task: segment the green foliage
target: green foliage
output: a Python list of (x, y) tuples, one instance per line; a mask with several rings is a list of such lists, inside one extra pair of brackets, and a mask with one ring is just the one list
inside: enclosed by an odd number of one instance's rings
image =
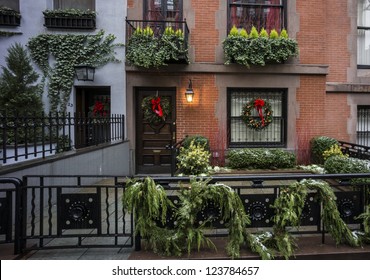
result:
[(300, 184), (311, 190), (316, 190), (318, 195), (318, 199), (322, 204), (323, 207), (322, 212), (322, 220), (326, 230), (329, 232), (338, 245), (344, 242), (352, 246), (359, 246), (359, 242), (358, 238), (354, 235), (340, 216), (340, 213), (337, 207), (336, 201), (336, 197), (332, 189), (327, 182), (314, 180), (308, 179), (310, 180), (302, 180)]
[[(109, 34), (104, 39), (104, 31), (101, 31), (94, 35), (55, 34), (42, 34), (30, 39), (28, 43), (32, 58), (39, 67), (43, 73), (45, 81), (48, 78), (48, 95), (50, 99), (52, 112), (60, 111), (65, 112), (67, 103), (69, 99), (74, 80), (75, 72), (74, 67), (81, 64), (99, 67), (111, 62), (119, 62), (114, 56), (114, 48), (122, 44), (112, 44), (116, 36)], [(51, 58), (55, 58), (55, 63), (48, 63)]]
[(189, 148), (190, 145), (193, 140), (194, 142), (195, 145), (200, 145), (204, 147), (205, 149), (209, 151), (210, 148), (209, 143), (209, 139), (203, 136), (199, 135), (194, 135), (192, 136), (187, 136), (182, 143), (182, 147), (186, 148), (185, 149)]
[(254, 149), (246, 148), (244, 149), (237, 149), (229, 151), (227, 157), (229, 161), (228, 166), (232, 168), (237, 168), (260, 169), (270, 169), (291, 168), (295, 167), (296, 161), (296, 156), (292, 153), (279, 149)]
[(325, 162), (323, 157), (323, 153), (327, 150), (331, 148), (331, 146), (340, 144), (339, 143), (336, 139), (324, 136), (321, 136), (311, 139), (310, 143), (311, 149), (311, 154), (312, 162), (318, 164), (322, 164)]
[(126, 59), (129, 64), (142, 67), (149, 68), (153, 67), (157, 68), (161, 66), (167, 65), (166, 62), (171, 61), (176, 61), (182, 58), (188, 59), (187, 56), (188, 48), (186, 45), (183, 31), (179, 29), (175, 31), (172, 27), (167, 27), (161, 37), (155, 36), (153, 31), (148, 25), (145, 29), (137, 28), (128, 41), (126, 48)]
[[(36, 119), (28, 120), (22, 118), (28, 117), (36, 118), (41, 116), (43, 112), (42, 95), (42, 87), (36, 83), (39, 76), (32, 67), (30, 58), (27, 53), (26, 49), (17, 42), (8, 49), (8, 54), (5, 59), (6, 63), (6, 67), (2, 66), (3, 73), (0, 77), (0, 102), (1, 114), (7, 116), (7, 130), (6, 143), (11, 144), (15, 142), (18, 144), (34, 141), (41, 132), (41, 128), (30, 129), (35, 125)], [(17, 122), (16, 116), (22, 117)], [(16, 126), (16, 134), (14, 129), (8, 129)], [(1, 143), (4, 141), (2, 136)]]
[(274, 241), (276, 242), (276, 246), (279, 252), (287, 259), (294, 254), (294, 250), (296, 246), (294, 240), (292, 236), (286, 232), (286, 227), (299, 227), (300, 221), (301, 216), (307, 194), (307, 190), (305, 186), (304, 186), (299, 183), (294, 183), (288, 186), (284, 187), (280, 189), (279, 197), (275, 200), (273, 208), (275, 209), (275, 216), (273, 217), (274, 223)]
[(336, 155), (328, 158), (325, 163), (324, 167), (327, 173), (333, 174), (350, 173), (369, 173), (370, 171), (369, 165), (369, 161), (353, 158), (349, 158), (341, 156)]
[(76, 17), (94, 18), (97, 16), (96, 15), (95, 11), (88, 10), (74, 9), (58, 9), (54, 10), (47, 10), (43, 11), (44, 16), (51, 17), (65, 17), (63, 18)]
[(355, 218), (363, 220), (364, 233), (361, 235), (360, 236), (361, 243), (370, 243), (370, 203), (366, 208), (364, 213), (363, 213), (357, 217)]
[(344, 155), (339, 145), (335, 144), (328, 148), (330, 149), (324, 151), (322, 155), (325, 162), (329, 157), (333, 156), (346, 157), (348, 157), (348, 155)]
[(198, 175), (203, 174), (208, 172), (208, 167), (210, 166), (209, 162), (210, 156), (210, 151), (206, 150), (205, 145), (197, 144), (192, 140), (188, 148), (180, 147), (180, 151), (177, 157), (179, 171), (187, 175)]
[[(197, 217), (199, 213), (210, 203), (220, 210), (221, 218), (228, 225), (229, 233), (229, 241), (227, 246), (227, 250), (230, 256), (235, 258), (240, 256), (240, 247), (244, 241), (245, 230), (250, 221), (245, 212), (244, 206), (236, 192), (226, 185), (220, 184), (211, 184), (207, 181), (193, 179), (190, 183), (192, 187), (182, 186), (179, 197), (180, 201), (175, 217), (176, 220), (174, 229), (169, 229), (165, 227), (165, 220), (168, 208), (173, 206), (167, 198), (164, 189), (149, 178), (142, 180), (129, 180), (123, 198), (123, 207), (130, 212), (135, 214), (135, 232), (145, 238), (154, 252), (169, 255), (181, 256), (186, 251), (189, 255), (194, 248), (198, 250), (205, 246), (215, 248), (214, 244), (205, 235), (204, 231), (212, 226), (212, 222), (215, 217), (209, 217), (204, 223), (199, 224)], [(158, 226), (159, 222), (163, 226)]]
[(264, 232), (266, 233), (254, 234), (248, 233), (246, 242), (253, 252), (254, 252), (260, 255), (260, 257), (264, 260), (269, 260), (274, 259), (274, 255), (273, 250), (269, 247), (272, 247), (271, 242), (272, 244), (273, 236), (270, 232)]
[(239, 32), (237, 28), (233, 26), (228, 36), (223, 42), (223, 46), (225, 58), (225, 64), (236, 63), (249, 67), (249, 65), (259, 65), (263, 66), (267, 63), (281, 63), (285, 61), (290, 57), (298, 56), (298, 46), (295, 40), (288, 38), (287, 33), (282, 31), (280, 35), (274, 30), (272, 30), (269, 35), (263, 27), (259, 34), (256, 28), (253, 26), (248, 38), (247, 32), (242, 30)]
[(9, 15), (14, 16), (18, 18), (21, 18), (21, 14), (18, 12), (8, 7), (4, 6), (0, 6), (0, 14), (3, 15)]

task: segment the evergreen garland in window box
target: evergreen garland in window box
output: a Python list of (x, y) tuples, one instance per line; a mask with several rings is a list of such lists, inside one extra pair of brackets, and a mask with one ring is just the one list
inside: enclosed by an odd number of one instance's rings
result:
[(223, 42), (223, 46), (225, 58), (226, 59), (225, 64), (236, 63), (249, 67), (251, 65), (258, 65), (265, 66), (266, 64), (277, 63), (284, 63), (288, 58), (298, 56), (298, 45), (296, 40), (289, 38), (285, 29), (281, 31), (280, 36), (276, 30), (272, 30), (269, 35), (266, 30), (262, 28), (259, 34), (255, 27), (253, 27), (249, 35), (245, 29), (238, 30), (234, 25), (227, 38)]
[(0, 6), (0, 25), (7, 26), (19, 26), (20, 24), (21, 17), (20, 13), (10, 8), (4, 6)]
[(60, 9), (58, 10), (46, 10), (43, 12), (45, 21), (44, 25), (48, 28), (59, 28), (80, 29), (95, 29), (96, 25), (96, 12), (89, 10), (85, 10), (87, 11), (76, 9)]
[(188, 64), (188, 49), (185, 42), (184, 34), (180, 29), (175, 31), (172, 27), (167, 27), (161, 37), (155, 36), (154, 31), (148, 26), (143, 29), (139, 27), (137, 28), (128, 41), (126, 52), (126, 59), (128, 64), (147, 68), (165, 66), (170, 62), (177, 62), (184, 61)]

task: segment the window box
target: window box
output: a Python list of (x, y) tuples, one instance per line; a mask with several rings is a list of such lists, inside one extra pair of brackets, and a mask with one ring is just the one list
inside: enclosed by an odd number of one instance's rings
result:
[(72, 9), (66, 10), (47, 10), (43, 12), (45, 21), (44, 25), (48, 28), (58, 28), (79, 29), (96, 29), (96, 16), (95, 12), (89, 10), (85, 11), (78, 10)]
[(20, 24), (21, 17), (20, 13), (12, 9), (5, 7), (0, 7), (0, 25), (5, 26), (19, 26)]
[(296, 40), (289, 38), (285, 29), (283, 29), (279, 35), (276, 30), (272, 30), (269, 35), (266, 30), (262, 28), (260, 32), (259, 32), (253, 27), (249, 35), (245, 29), (238, 30), (234, 25), (228, 36), (223, 43), (224, 54), (226, 59), (225, 64), (236, 63), (249, 67), (251, 65), (257, 65), (264, 66), (267, 64), (276, 64), (283, 63), (291, 57), (294, 57), (298, 55), (298, 44)]
[(127, 41), (126, 54), (126, 61), (131, 65), (148, 68), (156, 68), (167, 65), (171, 63), (188, 64), (188, 46), (189, 30), (186, 21), (153, 21), (131, 20), (126, 20), (127, 26), (127, 30), (126, 37)]

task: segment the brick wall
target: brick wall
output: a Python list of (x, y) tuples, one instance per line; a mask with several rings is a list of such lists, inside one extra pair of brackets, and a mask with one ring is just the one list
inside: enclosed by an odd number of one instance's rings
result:
[(195, 23), (194, 28), (190, 30), (190, 42), (191, 46), (195, 48), (195, 62), (215, 62), (216, 58), (216, 47), (220, 44), (218, 31), (216, 28), (216, 12), (219, 8), (219, 1), (215, 0), (207, 1), (191, 0), (191, 4), (195, 14)]
[[(210, 74), (195, 74), (197, 75), (187, 76), (185, 75), (181, 77), (181, 86), (177, 95), (177, 141), (183, 138), (187, 135), (202, 135), (210, 139), (211, 149), (216, 149), (216, 140), (218, 133), (218, 121), (215, 115), (215, 108), (218, 98), (219, 93), (217, 88), (215, 85), (215, 76)], [(190, 77), (192, 79), (194, 92), (195, 92), (193, 103), (187, 103), (184, 92), (188, 86)]]

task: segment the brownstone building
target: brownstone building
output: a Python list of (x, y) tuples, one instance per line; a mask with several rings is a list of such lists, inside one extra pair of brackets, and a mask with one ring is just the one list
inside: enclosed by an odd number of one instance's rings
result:
[[(164, 146), (180, 140), (187, 135), (202, 135), (209, 138), (214, 162), (222, 164), (224, 154), (228, 149), (246, 147), (279, 147), (295, 152), (300, 162), (307, 162), (310, 139), (315, 136), (325, 135), (341, 140), (366, 145), (370, 145), (369, 126), (364, 124), (370, 110), (370, 58), (369, 54), (370, 2), (366, 0), (317, 0), (307, 1), (285, 0), (212, 0), (207, 1), (189, 0), (128, 0), (127, 39), (137, 28), (139, 23), (141, 27), (150, 26), (157, 29), (160, 23), (165, 27), (169, 24), (183, 30), (189, 47), (188, 52), (189, 64), (184, 60), (161, 67), (138, 67), (130, 65), (126, 66), (127, 80), (127, 120), (135, 173), (169, 171), (170, 153)], [(237, 64), (225, 65), (223, 42), (234, 25), (240, 30), (244, 27), (249, 34), (253, 25), (259, 30), (263, 27), (269, 32), (273, 29), (279, 31), (286, 29), (290, 37), (298, 41), (299, 55), (279, 64), (253, 65), (249, 67)], [(273, 122), (263, 130), (251, 130), (242, 122), (240, 114), (245, 103), (256, 98), (262, 98), (271, 104), (273, 112)], [(142, 101), (147, 96), (169, 96), (171, 112), (163, 125), (154, 128), (142, 119)], [(185, 92), (189, 85), (191, 79), (194, 98), (191, 103), (187, 102)], [(155, 36), (161, 35), (155, 31)]]

